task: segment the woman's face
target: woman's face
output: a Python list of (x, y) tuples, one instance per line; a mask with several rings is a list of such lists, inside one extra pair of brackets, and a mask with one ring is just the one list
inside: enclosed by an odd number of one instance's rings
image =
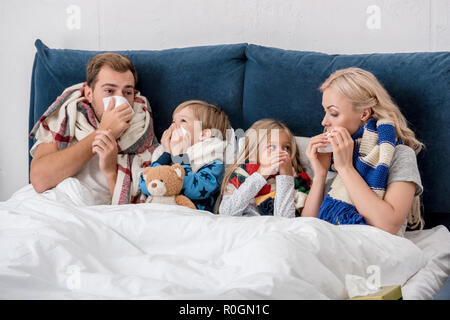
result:
[(335, 127), (343, 127), (347, 129), (352, 136), (358, 130), (365, 120), (369, 119), (370, 113), (370, 108), (358, 110), (354, 109), (350, 100), (344, 96), (336, 92), (333, 88), (329, 87), (323, 91), (322, 103), (325, 113), (324, 117), (322, 121), (322, 126), (324, 126), (327, 132), (331, 131)]

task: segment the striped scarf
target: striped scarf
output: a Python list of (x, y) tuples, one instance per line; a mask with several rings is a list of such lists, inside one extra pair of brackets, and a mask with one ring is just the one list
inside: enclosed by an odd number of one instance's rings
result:
[[(395, 127), (391, 121), (381, 119), (377, 121), (372, 117), (366, 125), (361, 126), (357, 132), (352, 137), (354, 141), (353, 164), (355, 168), (368, 185), (379, 198), (383, 200), (386, 190), (389, 171), (396, 145), (403, 142), (397, 139)], [(318, 217), (333, 224), (367, 224), (363, 217), (359, 214), (352, 202), (348, 194), (340, 176), (338, 174), (332, 184), (319, 210)], [(330, 171), (336, 171), (332, 162)]]
[[(157, 144), (157, 140), (154, 134), (152, 113), (146, 98), (136, 91), (133, 107), (134, 115), (130, 123), (130, 128), (126, 130), (118, 140), (118, 159), (117, 164), (118, 170), (116, 183), (112, 200), (112, 204), (121, 204), (145, 202), (145, 195), (141, 194), (139, 186), (139, 176), (144, 167), (150, 162), (152, 153)], [(98, 128), (99, 124), (93, 108), (85, 97), (85, 91), (86, 83), (79, 83), (66, 89), (44, 113), (34, 126), (29, 136), (45, 143), (55, 143), (60, 151), (83, 139)]]
[[(272, 175), (267, 178), (267, 184), (262, 187), (255, 198), (255, 202), (257, 206), (260, 215), (274, 215), (274, 201), (276, 193), (276, 175)], [(296, 210), (296, 216), (300, 216), (299, 209), (303, 208), (308, 193), (310, 189), (310, 179), (306, 172), (302, 172), (294, 178), (294, 203)], [(229, 181), (237, 189), (245, 182), (246, 178), (258, 170), (260, 164), (246, 162), (238, 167), (236, 169), (231, 175)]]

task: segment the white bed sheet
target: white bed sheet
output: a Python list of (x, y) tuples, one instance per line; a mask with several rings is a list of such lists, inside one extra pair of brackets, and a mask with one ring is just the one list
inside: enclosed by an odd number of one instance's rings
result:
[(407, 234), (408, 239), (395, 236), (369, 226), (335, 226), (315, 218), (290, 219), (274, 217), (225, 217), (177, 206), (150, 204), (115, 206), (92, 206), (95, 200), (89, 190), (84, 189), (76, 179), (69, 178), (53, 190), (40, 195), (29, 185), (16, 192), (10, 200), (0, 203), (0, 299), (346, 299), (345, 276), (349, 274), (368, 277), (367, 268), (374, 265), (381, 270), (381, 285), (402, 285), (405, 298), (431, 298), (448, 274), (450, 233), (444, 228), (436, 228), (431, 231)]

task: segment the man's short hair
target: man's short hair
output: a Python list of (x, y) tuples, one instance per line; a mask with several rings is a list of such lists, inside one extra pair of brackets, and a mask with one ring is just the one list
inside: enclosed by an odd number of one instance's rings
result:
[(99, 54), (93, 57), (89, 62), (87, 66), (86, 73), (86, 77), (87, 85), (93, 89), (98, 79), (98, 74), (103, 66), (107, 66), (115, 71), (123, 73), (129, 70), (132, 72), (136, 86), (137, 80), (137, 73), (134, 65), (129, 58), (123, 55), (116, 53), (107, 53)]

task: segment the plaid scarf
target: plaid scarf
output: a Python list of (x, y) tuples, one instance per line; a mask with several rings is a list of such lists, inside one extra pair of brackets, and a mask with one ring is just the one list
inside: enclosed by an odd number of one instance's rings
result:
[[(352, 137), (355, 145), (353, 153), (353, 165), (357, 171), (373, 191), (379, 198), (383, 199), (386, 190), (389, 171), (396, 145), (403, 142), (397, 139), (395, 127), (391, 121), (381, 119), (377, 121), (372, 117), (368, 123), (360, 127), (358, 131)], [(319, 210), (318, 217), (333, 224), (367, 224), (363, 217), (359, 213), (353, 204), (339, 175), (337, 175), (332, 184)], [(332, 162), (330, 171), (336, 171)]]
[[(152, 113), (146, 98), (136, 91), (133, 109), (135, 113), (130, 123), (130, 128), (126, 130), (118, 140), (118, 157), (117, 166), (118, 170), (116, 183), (112, 200), (112, 204), (120, 204), (145, 202), (145, 195), (141, 194), (139, 186), (139, 176), (146, 163), (150, 163), (152, 153), (157, 144), (157, 140), (154, 134)], [(49, 143), (55, 143), (60, 151), (83, 139), (98, 128), (99, 124), (93, 108), (85, 96), (86, 83), (80, 83), (66, 89), (44, 113), (34, 126), (30, 134), (32, 138)]]
[[(267, 178), (267, 184), (262, 187), (255, 198), (255, 202), (257, 206), (260, 215), (274, 215), (274, 201), (276, 193), (276, 175), (272, 175)], [(300, 216), (299, 209), (303, 208), (306, 197), (309, 192), (311, 180), (310, 179), (306, 172), (302, 172), (294, 178), (294, 202), (296, 210), (296, 216)], [(233, 184), (237, 189), (245, 182), (246, 178), (258, 170), (260, 164), (246, 162), (238, 167), (236, 169), (230, 176), (229, 183)]]

